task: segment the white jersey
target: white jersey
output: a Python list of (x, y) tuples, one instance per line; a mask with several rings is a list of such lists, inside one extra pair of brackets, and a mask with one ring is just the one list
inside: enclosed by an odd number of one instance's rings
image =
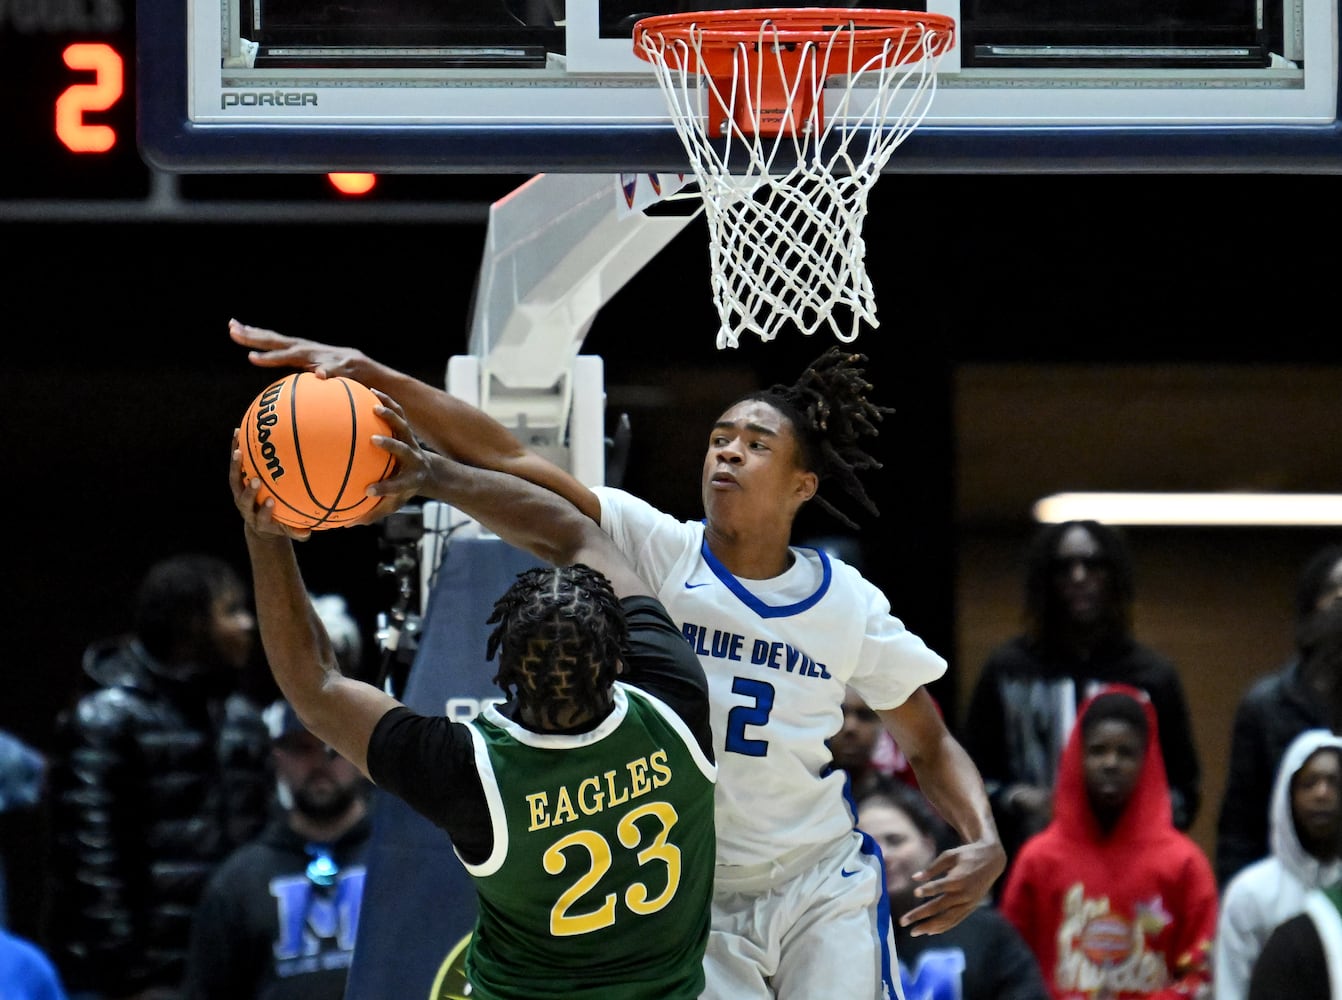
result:
[(833, 768), (826, 741), (840, 729), (845, 685), (851, 685), (873, 709), (899, 707), (917, 688), (943, 676), (948, 664), (891, 614), (887, 598), (855, 569), (815, 549), (794, 546), (792, 567), (769, 580), (738, 580), (704, 546), (703, 522), (683, 522), (618, 489), (596, 488), (602, 507), (602, 526), (650, 585), (700, 657), (709, 681), (712, 729), (719, 772), (716, 794), (718, 865), (754, 865), (850, 835), (854, 819), (843, 797), (844, 773)]

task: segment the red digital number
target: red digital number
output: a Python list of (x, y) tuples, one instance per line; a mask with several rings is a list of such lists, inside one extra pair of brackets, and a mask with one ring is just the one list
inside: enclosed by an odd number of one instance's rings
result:
[(97, 153), (109, 151), (117, 142), (116, 130), (107, 125), (84, 123), (84, 113), (109, 110), (124, 94), (124, 70), (122, 56), (111, 46), (104, 43), (77, 43), (69, 46), (63, 52), (64, 61), (70, 69), (94, 71), (94, 83), (71, 85), (56, 100), (55, 131), (62, 143), (72, 151), (79, 153)]

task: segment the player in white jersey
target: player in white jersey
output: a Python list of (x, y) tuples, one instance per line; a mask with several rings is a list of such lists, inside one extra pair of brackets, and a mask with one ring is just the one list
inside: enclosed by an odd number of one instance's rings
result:
[[(619, 490), (589, 488), (524, 446), (502, 425), (460, 400), (352, 350), (300, 340), (232, 322), (229, 333), (261, 367), (286, 366), (354, 378), (396, 399), (422, 441), (468, 464), (512, 473), (557, 491), (604, 528), (653, 587), (698, 653), (709, 678), (718, 779), (716, 796), (718, 856), (704, 998), (725, 1000), (898, 997), (879, 858), (871, 841), (856, 830), (843, 797), (843, 773), (831, 769), (826, 740), (840, 728), (845, 685), (851, 685), (877, 713), (910, 762), (922, 790), (964, 841), (919, 873), (921, 904), (901, 919), (917, 933), (935, 933), (954, 925), (981, 903), (1006, 861), (978, 771), (949, 731), (924, 685), (942, 675), (947, 663), (893, 617), (885, 597), (854, 569), (820, 552), (789, 545), (793, 523), (802, 506), (813, 501), (844, 519), (817, 491), (822, 481), (833, 482), (871, 509), (856, 473), (878, 464), (858, 446), (884, 411), (868, 401), (859, 356), (830, 350), (795, 383), (747, 395), (719, 416), (710, 434), (701, 477), (704, 522), (682, 522)], [(423, 489), (412, 468), (376, 490), (401, 502)]]

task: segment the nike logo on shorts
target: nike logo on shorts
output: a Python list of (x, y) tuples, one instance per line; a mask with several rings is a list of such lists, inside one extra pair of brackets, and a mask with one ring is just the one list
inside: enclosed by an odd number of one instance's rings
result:
[(684, 585), (685, 589), (694, 589), (705, 586), (709, 585), (709, 582), (696, 583), (686, 582)]
[(852, 877), (859, 873), (861, 871), (859, 870), (850, 871), (844, 868), (841, 868), (841, 876), (845, 878)]

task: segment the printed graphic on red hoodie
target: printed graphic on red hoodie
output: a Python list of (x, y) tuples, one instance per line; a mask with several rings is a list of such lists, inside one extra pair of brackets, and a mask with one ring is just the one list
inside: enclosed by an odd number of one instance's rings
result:
[(1052, 822), (1024, 846), (1010, 872), (1002, 900), (1002, 912), (1018, 928), (1037, 957), (1055, 1000), (1187, 1000), (1210, 984), (1210, 953), (1217, 920), (1217, 889), (1210, 863), (1199, 846), (1173, 826), (1167, 783), (1156, 731), (1156, 716), (1147, 698), (1137, 689), (1112, 684), (1088, 699), (1077, 716), (1083, 720), (1095, 699), (1107, 692), (1122, 692), (1138, 700), (1147, 721), (1144, 757), (1132, 792), (1111, 830), (1105, 831), (1092, 807), (1086, 786), (1081, 722), (1072, 728), (1060, 765)]

